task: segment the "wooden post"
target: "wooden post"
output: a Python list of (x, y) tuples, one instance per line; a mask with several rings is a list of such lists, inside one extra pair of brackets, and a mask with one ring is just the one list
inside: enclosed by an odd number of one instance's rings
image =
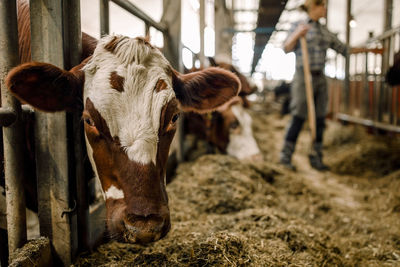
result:
[(23, 168), (24, 164), (22, 160), (24, 138), (20, 104), (8, 91), (4, 83), (4, 79), (11, 68), (16, 66), (19, 62), (18, 51), (18, 39), (16, 1), (9, 0), (7, 1), (0, 1), (0, 73), (1, 98), (3, 107), (8, 107), (14, 111), (17, 119), (10, 127), (3, 127), (4, 163), (6, 195), (7, 222), (9, 254), (14, 253), (16, 249), (25, 244), (27, 238), (26, 227), (25, 198), (23, 183)]
[(307, 103), (308, 115), (309, 127), (310, 125), (311, 133), (312, 143), (314, 143), (316, 139), (316, 120), (315, 109), (313, 91), (312, 83), (312, 79), (309, 66), (308, 50), (306, 41), (305, 37), (301, 37), (300, 40), (302, 53), (303, 65), (304, 78), (306, 90)]
[[(75, 231), (71, 229), (71, 217), (64, 212), (72, 209), (70, 195), (71, 188), (69, 183), (68, 170), (67, 136), (66, 117), (65, 112), (59, 112), (51, 114), (39, 112), (35, 112), (35, 142), (37, 167), (38, 191), (40, 234), (49, 237), (52, 242), (56, 254), (63, 265), (70, 265), (72, 261), (72, 253), (77, 249), (73, 247), (77, 238), (73, 236)], [(63, 54), (62, 3), (58, 0), (30, 1), (31, 30), (32, 42), (31, 40), (32, 61), (47, 62), (64, 69)]]

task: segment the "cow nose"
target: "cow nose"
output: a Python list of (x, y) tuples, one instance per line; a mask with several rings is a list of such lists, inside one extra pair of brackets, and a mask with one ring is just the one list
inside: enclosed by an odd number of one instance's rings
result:
[(144, 244), (156, 241), (164, 237), (168, 232), (170, 228), (170, 221), (169, 214), (165, 216), (158, 215), (140, 216), (131, 214), (126, 217), (124, 221), (125, 230), (124, 237), (125, 241), (131, 243), (137, 243)]

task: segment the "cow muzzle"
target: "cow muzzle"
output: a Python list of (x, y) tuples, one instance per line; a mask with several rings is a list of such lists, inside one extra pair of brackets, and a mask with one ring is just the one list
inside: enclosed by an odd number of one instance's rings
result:
[(107, 210), (107, 226), (110, 236), (124, 242), (144, 244), (156, 241), (164, 237), (170, 231), (170, 213), (167, 205), (163, 205), (159, 211), (154, 213), (145, 215), (141, 214), (140, 215), (129, 212), (125, 203), (122, 199), (118, 200), (106, 200)]
[(124, 220), (124, 226), (125, 228), (123, 236), (124, 241), (130, 243), (137, 243), (144, 244), (156, 241), (164, 237), (168, 232), (170, 228), (170, 219), (169, 214), (157, 215), (153, 214), (146, 216), (142, 216), (131, 214), (127, 216)]

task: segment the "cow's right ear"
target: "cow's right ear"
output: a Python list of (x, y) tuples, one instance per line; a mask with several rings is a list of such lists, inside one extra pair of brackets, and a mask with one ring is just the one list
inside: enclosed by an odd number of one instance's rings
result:
[(78, 65), (70, 71), (63, 70), (51, 64), (34, 62), (30, 62), (18, 66), (11, 70), (7, 76), (5, 81), (6, 85), (13, 95), (23, 102), (27, 103), (40, 110), (49, 112), (64, 111), (73, 111), (82, 108), (82, 96), (84, 81), (84, 73), (81, 69), (83, 65)]

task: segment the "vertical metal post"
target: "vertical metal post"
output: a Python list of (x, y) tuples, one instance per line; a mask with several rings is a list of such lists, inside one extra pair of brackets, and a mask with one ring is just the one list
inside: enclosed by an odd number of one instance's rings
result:
[[(71, 222), (78, 224), (71, 227), (75, 232), (73, 236), (78, 238), (76, 238), (74, 246), (79, 251), (72, 251), (73, 257), (78, 253), (89, 249), (89, 212), (88, 189), (87, 181), (85, 177), (84, 163), (85, 151), (84, 135), (81, 122), (81, 111), (78, 110), (71, 114), (67, 114), (68, 142), (68, 146), (71, 164), (70, 165), (70, 182), (74, 181), (75, 186), (71, 186), (71, 190), (70, 194), (72, 199), (76, 199), (76, 214), (70, 214)], [(63, 1), (64, 33), (64, 63), (65, 69), (70, 69), (80, 63), (82, 51), (81, 25), (80, 20), (80, 0), (70, 0), (68, 1)], [(74, 202), (69, 204), (73, 206)]]
[(151, 38), (150, 37), (150, 25), (147, 23), (145, 23), (145, 37)]
[[(391, 88), (381, 79), (380, 101), (379, 103), (380, 107), (379, 112), (379, 121), (383, 121), (384, 113), (388, 112), (390, 108), (390, 101), (391, 93), (390, 95)], [(387, 71), (389, 67), (389, 59), (392, 49), (391, 45), (390, 36), (383, 38), (383, 48), (385, 52), (382, 54), (382, 58), (381, 73), (384, 75)], [(384, 25), (383, 32), (391, 29), (392, 25), (393, 1), (394, 0), (384, 0)]]
[(109, 0), (100, 0), (100, 35), (101, 37), (105, 35), (109, 34)]
[[(345, 109), (344, 107), (344, 112), (347, 113), (349, 109), (349, 103), (350, 75), (350, 58), (349, 54), (346, 55), (345, 68), (345, 76), (343, 97), (344, 97), (343, 102)], [(351, 8), (352, 0), (347, 0), (347, 4), (346, 29), (346, 43), (349, 48), (350, 45), (350, 32)]]
[[(168, 34), (164, 34), (164, 47), (163, 51), (165, 56), (169, 61), (173, 67), (177, 70), (181, 72), (183, 71), (182, 58), (181, 27), (181, 0), (168, 1), (164, 0), (163, 3), (163, 14), (160, 22), (168, 26)], [(183, 161), (184, 156), (183, 141), (183, 117), (179, 121), (177, 132), (173, 142), (177, 142), (177, 159), (179, 162)]]
[[(68, 176), (68, 165), (66, 116), (65, 112), (59, 112), (51, 114), (36, 112), (35, 127), (35, 142), (37, 166), (38, 192), (40, 230), (41, 234), (50, 238), (56, 253), (63, 265), (70, 265), (73, 248), (73, 236), (69, 216), (62, 216), (63, 212), (71, 209), (70, 203), (71, 203), (69, 192), (71, 191)], [(32, 60), (35, 61), (48, 62), (60, 68), (64, 68), (63, 55), (62, 3), (58, 0), (48, 0), (34, 1), (30, 0), (31, 32), (32, 42), (31, 40)]]
[(205, 28), (205, 0), (199, 0), (200, 4), (199, 17), (200, 35), (200, 51), (199, 55), (200, 63), (201, 67), (204, 67), (205, 60), (204, 49), (205, 45), (204, 44), (205, 40), (204, 36)]
[(18, 53), (18, 38), (16, 1), (8, 0), (10, 1), (0, 1), (0, 81), (2, 106), (12, 108), (16, 115), (17, 119), (11, 126), (3, 128), (4, 160), (5, 181), (6, 189), (7, 222), (9, 254), (11, 255), (14, 251), (25, 243), (27, 238), (26, 227), (25, 196), (23, 184), (23, 163), (22, 161), (24, 136), (23, 133), (23, 126), (21, 118), (21, 108), (20, 104), (8, 91), (4, 83), (4, 79), (9, 70), (18, 64), (19, 60)]
[(363, 81), (364, 85), (363, 83), (364, 90), (363, 88), (362, 114), (361, 112), (362, 116), (367, 118), (370, 116), (369, 111), (369, 104), (368, 106), (369, 100), (369, 78), (368, 63), (369, 65), (368, 56), (368, 52), (366, 52), (365, 55), (365, 73)]
[(215, 14), (214, 18), (215, 28), (215, 55), (219, 55), (224, 54), (231, 57), (232, 53), (232, 40), (233, 34), (223, 30), (225, 29), (234, 28), (233, 16), (231, 11), (227, 9), (225, 4), (225, 0), (215, 0)]

